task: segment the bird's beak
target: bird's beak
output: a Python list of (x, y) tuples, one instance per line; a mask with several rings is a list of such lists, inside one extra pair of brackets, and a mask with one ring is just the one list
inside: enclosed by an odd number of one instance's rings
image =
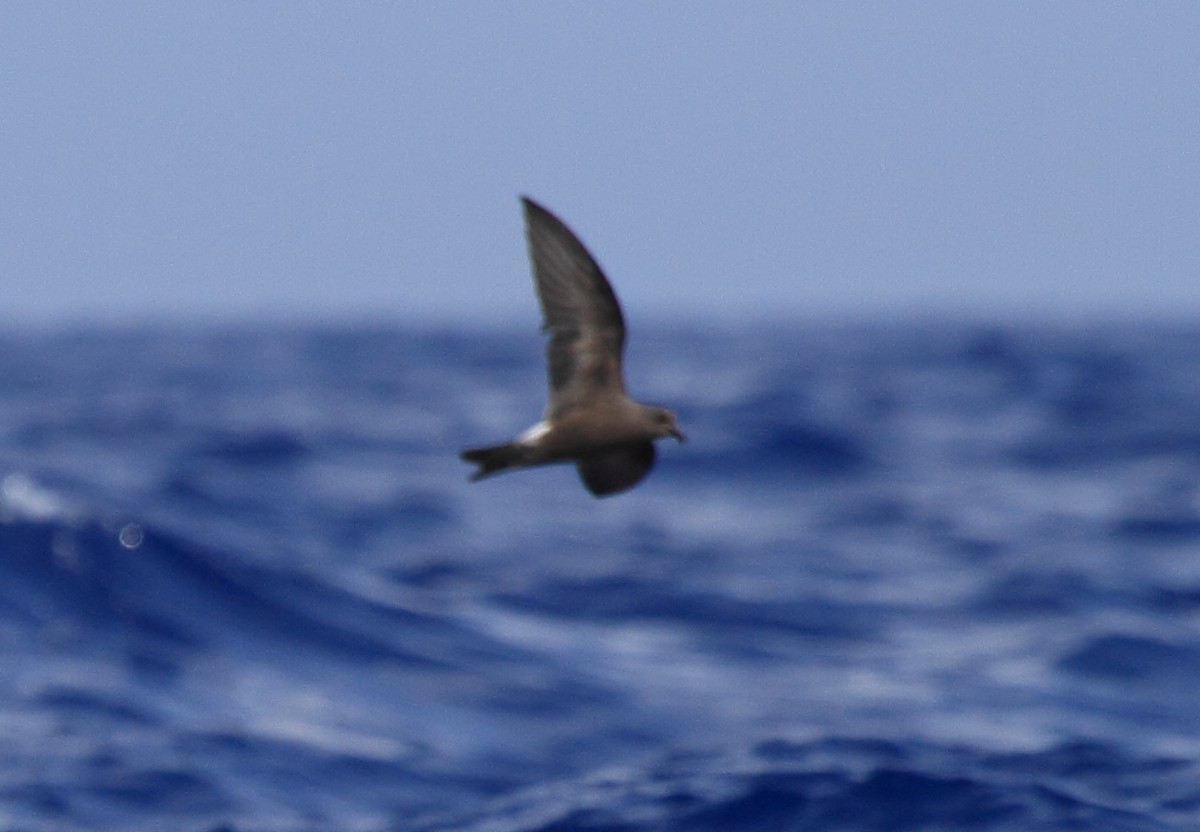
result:
[(677, 428), (671, 430), (669, 435), (673, 437), (677, 442), (682, 443), (686, 441), (685, 437)]

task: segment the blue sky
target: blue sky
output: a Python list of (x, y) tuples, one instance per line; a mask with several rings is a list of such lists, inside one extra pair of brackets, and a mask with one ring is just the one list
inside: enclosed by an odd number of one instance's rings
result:
[(0, 34), (0, 280), (6, 288), (0, 326), (160, 320), (278, 319), (536, 323), (517, 196), (527, 192), (561, 215), (596, 253), (633, 318), (740, 321), (943, 312), (977, 317), (1200, 316), (1200, 8), (1196, 2), (885, 2), (494, 2), (39, 2), (6, 2)]

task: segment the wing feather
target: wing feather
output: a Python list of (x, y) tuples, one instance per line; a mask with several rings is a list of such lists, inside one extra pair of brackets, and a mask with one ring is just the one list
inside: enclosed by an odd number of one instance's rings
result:
[(580, 476), (588, 490), (596, 496), (607, 496), (630, 488), (646, 476), (653, 466), (656, 458), (656, 449), (651, 441), (587, 456), (578, 461), (577, 468)]
[(537, 292), (543, 313), (543, 329), (551, 335), (547, 350), (549, 393), (548, 416), (553, 417), (579, 405), (607, 396), (624, 394), (622, 375), (622, 354), (625, 336), (625, 326), (618, 299), (599, 266), (582, 243), (561, 220), (531, 199), (523, 197), (528, 243)]

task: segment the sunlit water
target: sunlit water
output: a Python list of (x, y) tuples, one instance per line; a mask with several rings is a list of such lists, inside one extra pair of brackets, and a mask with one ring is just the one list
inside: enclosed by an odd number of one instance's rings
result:
[(0, 338), (0, 829), (7, 830), (686, 830), (1198, 830), (1200, 822), (1200, 327), (988, 328), (929, 325), (635, 333), (626, 371), (636, 396), (675, 408), (689, 443), (662, 445), (656, 471), (632, 492), (598, 502), (567, 467), (528, 471), (469, 485), (457, 449), (514, 435), (540, 417), (544, 388), (540, 343), (532, 332), (224, 330), (110, 332)]

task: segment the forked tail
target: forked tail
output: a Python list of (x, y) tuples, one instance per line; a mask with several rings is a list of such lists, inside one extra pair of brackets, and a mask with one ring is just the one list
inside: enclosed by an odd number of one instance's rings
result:
[(460, 456), (465, 461), (477, 464), (479, 468), (470, 476), (472, 482), (504, 471), (513, 468), (519, 467), (527, 463), (527, 450), (518, 443), (509, 443), (501, 445), (481, 448), (467, 449), (461, 452)]

